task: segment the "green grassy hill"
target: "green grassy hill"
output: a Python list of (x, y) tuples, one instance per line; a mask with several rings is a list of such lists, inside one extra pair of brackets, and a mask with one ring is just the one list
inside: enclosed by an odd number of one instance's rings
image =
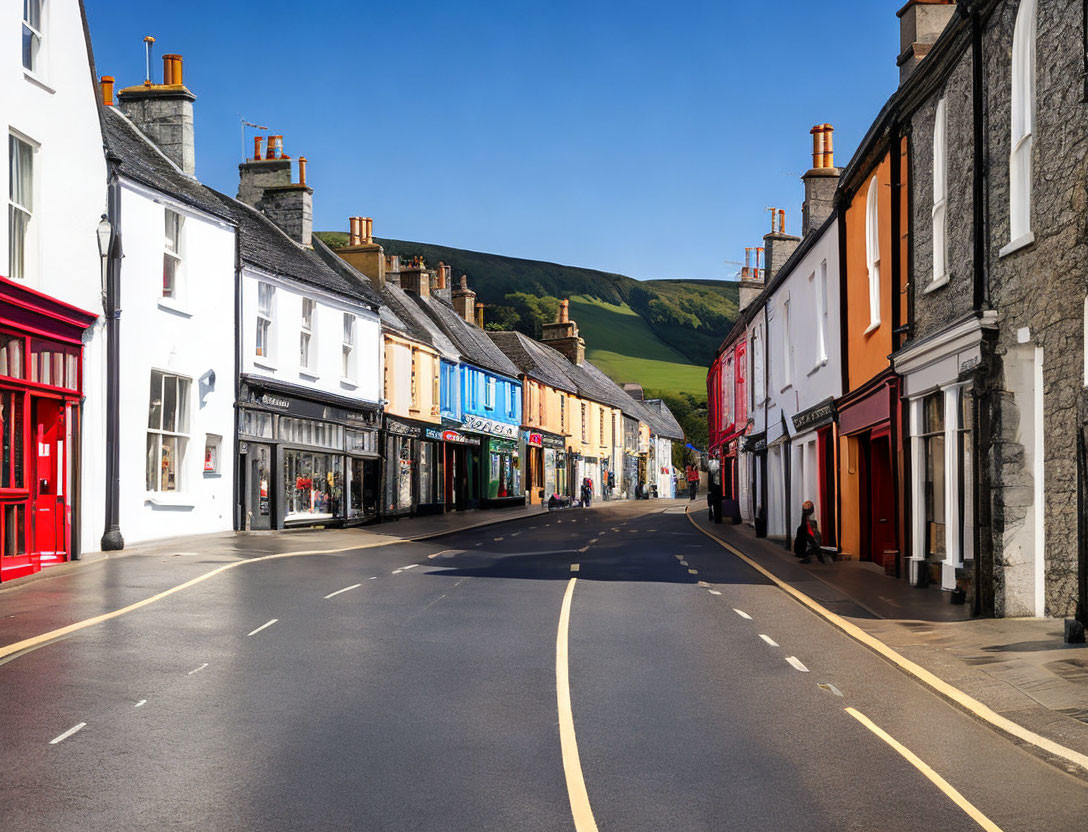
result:
[[(711, 280), (662, 280), (640, 281), (620, 274), (411, 241), (377, 239), (388, 255), (422, 256), (430, 267), (442, 261), (452, 267), (455, 280), (466, 273), (471, 287), (488, 308), (488, 320), (492, 326), (519, 329), (533, 335), (544, 315), (554, 314), (554, 299), (570, 298), (571, 313), (587, 343), (588, 356), (617, 382), (634, 381), (653, 391), (683, 393), (705, 400), (705, 372), (714, 352), (736, 317), (738, 284)], [(346, 233), (320, 232), (321, 239), (333, 246), (346, 244)], [(533, 295), (532, 304), (511, 294)]]

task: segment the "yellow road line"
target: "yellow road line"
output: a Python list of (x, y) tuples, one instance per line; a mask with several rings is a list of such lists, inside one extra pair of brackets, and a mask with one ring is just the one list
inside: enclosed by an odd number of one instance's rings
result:
[(408, 541), (401, 539), (390, 539), (371, 543), (334, 549), (306, 551), (274, 554), (228, 563), (193, 578), (185, 582), (127, 606), (32, 637), (0, 647), (0, 661), (15, 654), (28, 651), (67, 636), (73, 633), (122, 616), (162, 600), (174, 594), (187, 589), (229, 570), (250, 564), (293, 557), (335, 554), (359, 549), (374, 548)]
[(846, 707), (845, 711), (894, 749), (932, 782), (983, 829), (989, 832), (1003, 832), (1000, 828), (988, 818), (926, 763), (874, 723), (868, 717), (851, 707)]
[(782, 580), (748, 556), (721, 538), (698, 525), (688, 512), (689, 522), (699, 531), (739, 558), (796, 600), (847, 634), (962, 708), (1006, 733), (1047, 753), (1072, 763), (1088, 771), (1088, 756), (1040, 735), (997, 713), (987, 706), (896, 651), (862, 629), (827, 609), (804, 593)]
[(568, 583), (561, 607), (556, 644), (556, 681), (560, 739), (563, 765), (570, 804), (576, 832), (597, 832), (597, 827), (589, 801), (581, 766), (575, 732), (571, 703), (569, 680), (568, 636), (572, 598), (577, 579), (572, 577)]

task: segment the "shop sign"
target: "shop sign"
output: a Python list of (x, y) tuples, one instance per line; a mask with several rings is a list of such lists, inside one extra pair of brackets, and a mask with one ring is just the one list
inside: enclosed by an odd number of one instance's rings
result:
[(290, 410), (290, 400), (268, 393), (263, 393), (256, 397), (256, 401), (265, 406), (286, 411)]
[(518, 441), (502, 439), (489, 439), (489, 451), (498, 452), (504, 451), (513, 453), (518, 451)]
[(443, 441), (455, 444), (474, 445), (478, 446), (480, 443), (480, 438), (470, 436), (451, 430), (441, 430), (433, 428), (425, 428), (425, 438), (437, 441)]
[(560, 450), (564, 450), (566, 446), (564, 438), (547, 434), (543, 434), (542, 437), (543, 447)]
[(349, 425), (366, 427), (375, 426), (377, 419), (376, 411), (365, 410), (351, 410), (306, 399), (286, 396), (267, 392), (259, 392), (249, 389), (246, 396), (246, 400), (260, 406), (293, 416), (337, 422)]
[(514, 425), (504, 423), (470, 414), (467, 414), (464, 418), (465, 427), (471, 430), (511, 439), (516, 439), (518, 435), (518, 428)]
[(813, 407), (794, 415), (792, 419), (795, 431), (801, 433), (833, 422), (836, 416), (836, 408), (833, 400), (829, 399)]
[(524, 440), (526, 444), (535, 447), (543, 447), (543, 434), (526, 431), (524, 434)]
[(742, 438), (742, 445), (741, 449), (745, 452), (752, 453), (765, 451), (767, 447), (766, 431), (761, 433), (748, 436)]
[(420, 438), (422, 435), (422, 429), (418, 426), (410, 425), (388, 418), (386, 420), (386, 431), (391, 434), (413, 438)]

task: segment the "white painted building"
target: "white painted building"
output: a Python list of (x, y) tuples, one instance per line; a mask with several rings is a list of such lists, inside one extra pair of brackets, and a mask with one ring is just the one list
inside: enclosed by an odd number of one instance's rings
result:
[[(82, 4), (76, 0), (3, 0), (0, 49), (0, 121), (4, 126), (6, 215), (0, 229), (0, 423), (22, 428), (24, 457), (5, 447), (9, 466), (0, 476), (0, 579), (13, 577), (97, 548), (103, 529), (104, 457), (104, 358), (98, 225), (106, 207), (106, 174)], [(61, 356), (68, 372), (42, 372), (51, 355)]]
[[(763, 385), (764, 404), (759, 408), (764, 414), (767, 450), (767, 535), (791, 536), (800, 519), (800, 505), (807, 499), (816, 505), (816, 518), (823, 530), (834, 528), (834, 466), (836, 438), (832, 400), (841, 395), (842, 379), (840, 332), (838, 220), (834, 217), (809, 234), (771, 282), (761, 320), (765, 322), (757, 334), (761, 341), (751, 349), (755, 366), (753, 386)], [(766, 372), (759, 372), (765, 360)]]
[[(102, 108), (108, 151), (120, 161), (116, 168), (119, 196), (113, 218), (120, 234), (119, 321), (119, 503), (118, 524), (125, 543), (228, 530), (233, 526), (234, 386), (235, 224), (228, 205), (179, 167), (180, 159), (170, 159), (121, 111), (126, 97), (122, 90), (119, 106)], [(154, 94), (156, 87), (140, 87), (139, 95)]]

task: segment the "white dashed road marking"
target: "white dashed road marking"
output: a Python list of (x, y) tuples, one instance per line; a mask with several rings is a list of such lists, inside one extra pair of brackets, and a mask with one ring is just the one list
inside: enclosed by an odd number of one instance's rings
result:
[(135, 703), (134, 707), (137, 708), (141, 707), (147, 703), (147, 699), (141, 699), (141, 700), (136, 703)]
[(798, 659), (795, 657), (791, 656), (787, 657), (786, 661), (797, 670), (803, 672), (808, 672), (808, 668)]
[(579, 572), (580, 570), (580, 564), (574, 563), (576, 564), (571, 564), (570, 569), (571, 572)]
[(324, 596), (324, 599), (330, 599), (338, 595), (352, 590), (360, 587), (361, 586), (360, 582), (352, 585), (348, 586)]
[(750, 620), (753, 618), (748, 614), (741, 610), (734, 608), (734, 612), (744, 619)]
[(708, 590), (710, 594), (718, 596), (722, 595), (721, 594), (721, 592), (716, 590), (710, 589), (712, 590)]
[(205, 663), (200, 666), (188, 672), (187, 675), (193, 675), (201, 671), (208, 666), (208, 663)]
[(86, 722), (81, 722), (66, 731), (52, 740), (51, 740), (49, 744), (54, 745), (63, 741), (79, 731), (86, 726)]
[(818, 687), (822, 689), (830, 692), (839, 697), (843, 697), (844, 695), (837, 687), (830, 683), (818, 683)]
[(769, 636), (764, 634), (760, 634), (759, 637), (763, 640), (769, 645), (773, 647), (779, 647), (778, 643), (776, 642)]

